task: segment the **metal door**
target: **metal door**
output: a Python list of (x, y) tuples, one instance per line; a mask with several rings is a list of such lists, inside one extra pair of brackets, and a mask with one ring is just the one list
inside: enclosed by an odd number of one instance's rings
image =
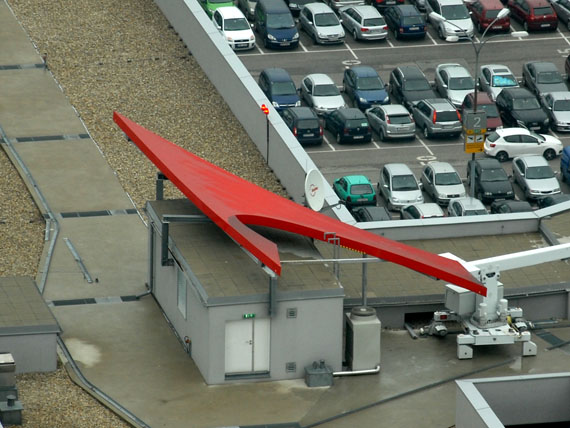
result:
[(244, 320), (230, 321), (226, 322), (225, 341), (225, 373), (229, 374), (244, 373), (266, 372), (269, 371), (269, 351), (270, 323), (268, 318), (257, 319), (253, 318)]

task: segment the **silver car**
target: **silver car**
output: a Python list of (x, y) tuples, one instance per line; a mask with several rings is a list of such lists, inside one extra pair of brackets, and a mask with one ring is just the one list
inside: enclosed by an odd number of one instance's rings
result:
[(388, 33), (388, 27), (383, 17), (376, 8), (370, 5), (361, 5), (363, 6), (344, 7), (339, 10), (341, 21), (347, 32), (351, 33), (354, 39), (371, 40), (381, 40), (386, 38)]
[(483, 203), (478, 199), (471, 197), (462, 197), (460, 198), (454, 198), (450, 200), (448, 207), (448, 216), (470, 216), (487, 215), (489, 214)]
[(307, 75), (303, 80), (300, 89), (301, 98), (320, 115), (329, 113), (339, 108), (343, 108), (347, 106), (338, 88), (333, 81), (328, 75), (320, 73)]
[(334, 11), (339, 12), (341, 8), (351, 6), (362, 5), (366, 4), (364, 0), (325, 0), (324, 2), (328, 4)]
[(419, 204), (424, 202), (424, 200), (419, 184), (413, 173), (407, 165), (399, 163), (386, 164), (381, 170), (378, 185), (378, 192), (386, 201), (389, 210), (399, 210), (404, 206), (412, 204)]
[(485, 91), (494, 102), (503, 88), (511, 88), (520, 87), (519, 83), (510, 69), (506, 65), (490, 64), (488, 65), (484, 65), (480, 67), (480, 73), (478, 77), (479, 83), (482, 91)]
[(545, 94), (539, 98), (541, 103), (549, 117), (552, 129), (556, 131), (563, 131), (570, 132), (570, 91), (564, 91), (562, 92), (554, 92)]
[(377, 106), (367, 109), (365, 112), (371, 126), (379, 135), (381, 140), (384, 141), (388, 139), (405, 138), (415, 139), (415, 123), (412, 116), (404, 106), (397, 104), (388, 104), (390, 105)]
[(316, 44), (344, 43), (345, 33), (339, 19), (330, 7), (322, 3), (308, 3), (303, 8), (300, 13), (299, 21), (302, 29), (311, 37)]
[(462, 124), (460, 119), (460, 115), (457, 110), (447, 99), (441, 98), (435, 98), (431, 99), (426, 99), (419, 101), (412, 106), (412, 113), (418, 129), (422, 130), (425, 138), (432, 138), (435, 136), (459, 136), (462, 131)]
[(450, 63), (446, 64), (441, 64), (436, 67), (435, 76), (435, 85), (436, 89), (442, 97), (446, 98), (456, 107), (460, 107), (467, 95), (474, 91), (475, 85), (475, 81), (466, 68), (456, 63)]
[(570, 0), (550, 0), (550, 4), (555, 11), (560, 21), (565, 24), (570, 31)]
[(543, 156), (531, 155), (525, 155), (513, 159), (513, 172), (514, 180), (524, 192), (527, 199), (531, 200), (535, 200), (542, 197), (561, 193), (560, 185), (553, 170)]
[(464, 197), (466, 196), (466, 189), (458, 173), (452, 165), (446, 162), (431, 162), (425, 166), (420, 179), (424, 190), (437, 204), (445, 206), (449, 204), (450, 199)]
[(408, 205), (403, 207), (400, 212), (400, 219), (420, 219), (435, 218), (444, 217), (444, 212), (438, 204), (434, 203), (421, 203), (423, 204)]

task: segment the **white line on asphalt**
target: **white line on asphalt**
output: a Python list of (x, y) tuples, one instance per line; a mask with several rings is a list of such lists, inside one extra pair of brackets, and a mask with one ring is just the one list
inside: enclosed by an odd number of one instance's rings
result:
[(357, 56), (351, 48), (346, 42), (345, 45), (347, 48), (351, 53), (356, 60), (358, 60), (358, 57)]
[(256, 46), (256, 47), (258, 51), (261, 55), (264, 55), (265, 53), (260, 47), (257, 43)]
[[(331, 145), (327, 138), (325, 137), (327, 136), (323, 136), (323, 139), (325, 142), (329, 147), (332, 151), (336, 151), (336, 150), (333, 145)], [(329, 153), (327, 150), (326, 152), (322, 151), (325, 153)]]
[(374, 146), (378, 149), (380, 149), (380, 146), (372, 139), (371, 141)]
[(418, 136), (417, 138), (422, 145), (429, 153), (429, 154), (433, 156), (434, 154), (424, 141)]
[(560, 29), (560, 26), (559, 28), (558, 26), (557, 31), (566, 42), (566, 43), (570, 45), (570, 42)]
[(301, 46), (301, 48), (302, 48), (304, 52), (309, 52), (307, 48), (300, 42), (302, 41), (299, 41), (299, 46)]
[(438, 45), (438, 44), (427, 31), (426, 33), (427, 35), (434, 45)]
[(392, 48), (394, 48), (394, 46), (388, 38), (386, 38), (386, 41), (388, 45)]

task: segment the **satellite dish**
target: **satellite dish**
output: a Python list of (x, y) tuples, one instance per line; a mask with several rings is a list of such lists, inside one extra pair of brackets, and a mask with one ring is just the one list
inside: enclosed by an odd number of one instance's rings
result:
[(319, 171), (315, 169), (311, 169), (306, 175), (305, 184), (305, 196), (308, 206), (315, 211), (319, 212), (322, 208), (324, 203), (324, 183), (323, 178)]

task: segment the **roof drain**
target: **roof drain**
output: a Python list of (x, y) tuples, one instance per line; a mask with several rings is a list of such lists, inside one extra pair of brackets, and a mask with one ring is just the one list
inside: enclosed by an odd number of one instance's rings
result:
[(380, 365), (378, 364), (375, 368), (371, 369), (358, 370), (352, 371), (343, 371), (333, 372), (333, 376), (339, 377), (342, 376), (362, 375), (369, 374), (376, 374), (380, 372)]

